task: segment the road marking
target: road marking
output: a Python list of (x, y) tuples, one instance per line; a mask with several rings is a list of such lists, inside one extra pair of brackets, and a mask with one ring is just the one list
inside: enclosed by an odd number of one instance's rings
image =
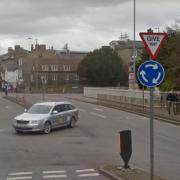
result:
[(66, 173), (66, 171), (64, 170), (60, 170), (62, 171), (43, 171), (43, 174), (47, 174), (56, 173)]
[(89, 114), (94, 115), (105, 119), (107, 117), (103, 115), (96, 113), (92, 112)]
[(10, 173), (7, 175), (11, 176), (22, 175), (32, 175), (32, 172), (18, 172), (16, 173)]
[(85, 169), (81, 170), (76, 170), (75, 172), (79, 173), (84, 172), (92, 172), (96, 170), (93, 169)]
[(67, 178), (67, 175), (45, 175), (47, 176), (43, 176), (43, 178)]
[(10, 177), (5, 180), (21, 180), (32, 179), (32, 177), (31, 176), (28, 176), (24, 177)]
[(97, 173), (91, 173), (89, 174), (81, 174), (77, 176), (80, 177), (89, 177), (92, 176), (90, 177), (95, 176), (99, 176), (101, 174)]
[(94, 110), (103, 112), (104, 110), (103, 109), (95, 108), (94, 109)]

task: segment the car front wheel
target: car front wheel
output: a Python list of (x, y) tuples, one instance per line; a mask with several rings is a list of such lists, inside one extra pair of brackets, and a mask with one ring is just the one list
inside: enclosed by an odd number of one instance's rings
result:
[(49, 134), (51, 131), (51, 124), (48, 122), (47, 121), (44, 125), (44, 131), (43, 129), (44, 134)]

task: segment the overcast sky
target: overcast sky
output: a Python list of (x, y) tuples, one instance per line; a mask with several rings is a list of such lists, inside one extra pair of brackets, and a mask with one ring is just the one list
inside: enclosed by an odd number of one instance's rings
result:
[[(133, 39), (133, 0), (0, 0), (0, 54), (4, 53), (7, 49), (7, 47), (18, 44), (27, 49), (30, 49), (30, 44), (35, 44), (36, 38), (39, 43), (44, 43), (48, 47), (52, 46), (56, 49), (62, 49), (65, 43), (68, 43), (70, 50), (90, 51), (96, 48), (99, 48), (103, 45), (108, 45), (110, 41), (119, 39), (121, 33), (127, 32), (131, 39)], [(174, 24), (176, 19), (180, 19), (180, 0), (136, 0), (136, 39), (139, 39), (139, 32), (144, 32), (151, 27), (156, 31), (158, 27), (162, 32), (168, 24), (170, 26)], [(33, 39), (28, 39), (29, 36)]]

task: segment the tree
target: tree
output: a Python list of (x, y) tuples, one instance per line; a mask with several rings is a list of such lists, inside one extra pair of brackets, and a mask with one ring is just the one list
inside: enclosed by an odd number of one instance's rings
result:
[(99, 49), (94, 50), (94, 51), (89, 53), (81, 62), (79, 66), (78, 73), (79, 71), (80, 78), (86, 80), (86, 81), (89, 85), (100, 86), (114, 86), (120, 83), (123, 86), (127, 84), (127, 77), (128, 77), (127, 73), (123, 68), (123, 64), (121, 59), (116, 52), (112, 51), (114, 50), (107, 46)]

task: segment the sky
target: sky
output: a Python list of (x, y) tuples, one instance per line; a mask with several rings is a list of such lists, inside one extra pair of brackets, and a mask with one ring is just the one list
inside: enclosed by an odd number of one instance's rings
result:
[[(105, 45), (109, 45), (112, 40), (118, 40), (122, 32), (123, 33), (128, 33), (129, 39), (133, 39), (133, 19), (134, 0), (0, 0), (0, 55), (6, 52), (8, 47), (13, 47), (18, 44), (26, 49), (30, 49), (31, 44), (35, 44), (36, 40), (40, 44), (46, 44), (47, 48), (52, 46), (56, 49), (61, 50), (67, 42), (70, 50), (81, 51), (91, 51)], [(148, 28), (152, 28), (155, 32), (160, 31), (165, 31), (167, 26), (173, 26), (176, 20), (180, 20), (180, 0), (136, 0), (136, 30), (135, 32), (137, 40), (140, 40), (139, 36), (139, 32), (146, 32)]]

